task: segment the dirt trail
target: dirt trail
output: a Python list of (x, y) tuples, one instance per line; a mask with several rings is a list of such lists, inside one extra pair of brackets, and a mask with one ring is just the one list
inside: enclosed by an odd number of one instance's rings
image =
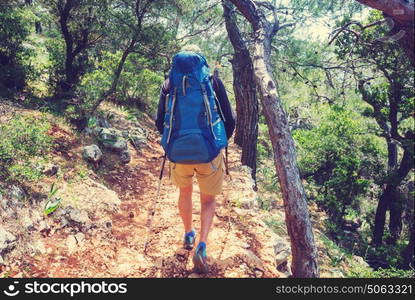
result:
[[(131, 162), (125, 166), (117, 168), (103, 175), (107, 186), (117, 193), (122, 202), (119, 212), (111, 216), (112, 226), (108, 232), (94, 231), (87, 233), (84, 241), (74, 244), (68, 243), (68, 233), (58, 232), (42, 239), (46, 249), (46, 253), (32, 257), (28, 257), (23, 260), (28, 268), (30, 276), (37, 277), (200, 277), (193, 272), (192, 259), (192, 252), (182, 249), (183, 228), (178, 212), (177, 204), (178, 192), (170, 183), (167, 163), (155, 214), (146, 256), (143, 250), (147, 235), (148, 214), (157, 193), (158, 175), (163, 152), (158, 143), (158, 136), (152, 131), (146, 146), (139, 151), (134, 151)], [(275, 267), (271, 232), (260, 219), (260, 215), (255, 210), (238, 207), (240, 198), (253, 197), (247, 174), (239, 166), (240, 150), (234, 145), (230, 145), (229, 158), (232, 181), (226, 176), (223, 193), (217, 197), (217, 211), (209, 238), (208, 249), (210, 272), (205, 277), (282, 277)], [(198, 185), (194, 183), (193, 204), (194, 208), (193, 213), (194, 227), (199, 230), (199, 214), (200, 210)]]

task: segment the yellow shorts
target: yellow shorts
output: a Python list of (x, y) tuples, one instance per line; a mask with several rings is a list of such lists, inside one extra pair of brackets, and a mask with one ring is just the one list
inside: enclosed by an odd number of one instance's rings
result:
[(192, 164), (182, 164), (170, 162), (169, 164), (172, 183), (176, 186), (180, 188), (188, 186), (192, 184), (192, 179), (195, 172), (196, 176), (199, 186), (201, 194), (202, 193), (210, 195), (216, 195), (221, 193), (224, 175), (224, 160), (222, 150), (216, 158), (212, 161), (208, 163)]

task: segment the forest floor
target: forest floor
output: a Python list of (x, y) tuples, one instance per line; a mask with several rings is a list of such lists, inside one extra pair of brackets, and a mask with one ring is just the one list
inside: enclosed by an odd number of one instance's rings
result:
[[(168, 178), (164, 178), (153, 221), (152, 231), (150, 234), (147, 254), (144, 254), (144, 244), (147, 239), (149, 215), (157, 193), (158, 175), (162, 153), (159, 145), (151, 141), (140, 155), (134, 155), (133, 160), (129, 165), (107, 175), (105, 179), (119, 196), (122, 202), (120, 211), (112, 215), (112, 234), (106, 237), (99, 235), (92, 235), (83, 242), (81, 247), (69, 248), (66, 234), (48, 236), (43, 241), (45, 247), (51, 249), (51, 253), (29, 259), (27, 263), (33, 265), (31, 276), (42, 277), (188, 277), (192, 272), (191, 252), (182, 249), (183, 228), (177, 208), (178, 191), (167, 182)], [(216, 217), (209, 238), (208, 253), (210, 257), (211, 270), (207, 277), (278, 277), (279, 275), (274, 266), (272, 246), (269, 242), (270, 234), (264, 225), (255, 223), (254, 221), (244, 222), (236, 212), (227, 206), (229, 200), (226, 196), (232, 187), (227, 179), (222, 196), (218, 196)], [(195, 184), (194, 199), (194, 225), (198, 231), (200, 211), (198, 188)], [(239, 153), (231, 146), (231, 167), (237, 165)], [(238, 180), (238, 174), (231, 172), (236, 177), (232, 180)], [(231, 220), (229, 225), (228, 216)]]
[[(158, 176), (160, 171), (163, 152), (158, 142), (159, 136), (151, 127), (151, 121), (148, 117), (146, 126), (149, 131), (148, 140), (144, 147), (137, 151), (133, 149), (131, 163), (115, 167), (109, 160), (104, 162), (98, 167), (100, 180), (104, 185), (117, 193), (120, 200), (119, 207), (111, 213), (88, 213), (93, 222), (99, 223), (99, 219), (105, 220), (110, 230), (91, 230), (60, 228), (51, 217), (43, 217), (53, 230), (30, 233), (31, 239), (37, 239), (42, 244), (41, 251), (27, 251), (17, 260), (10, 256), (9, 263), (0, 273), (12, 277), (200, 277), (193, 271), (192, 252), (182, 249), (183, 229), (177, 206), (178, 191), (170, 182), (167, 162), (159, 196), (157, 199)], [(252, 190), (248, 173), (245, 168), (240, 168), (240, 150), (232, 144), (229, 150), (229, 166), (232, 178), (226, 177), (222, 194), (218, 196), (216, 214), (209, 237), (208, 250), (210, 270), (206, 277), (280, 277), (284, 275), (276, 270), (273, 243), (273, 232), (261, 221), (261, 217), (254, 209), (243, 209), (239, 200), (254, 199), (255, 194)], [(59, 153), (61, 157), (65, 157), (73, 162), (79, 159), (82, 145), (85, 141), (73, 143)], [(200, 221), (199, 187), (194, 180), (193, 204), (194, 228), (199, 231)], [(156, 199), (157, 202), (146, 254), (144, 252), (144, 244), (148, 237), (149, 215)], [(70, 192), (82, 194), (84, 189), (92, 189), (94, 185), (85, 186), (85, 180)], [(70, 132), (55, 126), (55, 133), (60, 132), (67, 136)], [(95, 195), (82, 201), (100, 201)]]

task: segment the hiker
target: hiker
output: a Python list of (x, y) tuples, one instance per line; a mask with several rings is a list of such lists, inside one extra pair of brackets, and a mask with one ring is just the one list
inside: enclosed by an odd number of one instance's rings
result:
[(195, 173), (200, 189), (201, 213), (201, 227), (199, 235), (199, 242), (194, 252), (193, 261), (196, 271), (203, 273), (208, 273), (206, 248), (209, 230), (211, 226), (215, 212), (215, 196), (221, 193), (225, 169), (223, 149), (227, 146), (227, 142), (232, 135), (235, 127), (235, 118), (222, 81), (216, 76), (211, 76), (208, 65), (200, 50), (197, 46), (192, 46), (183, 49), (174, 56), (172, 68), (168, 78), (162, 85), (156, 121), (156, 126), (162, 137), (161, 143), (169, 160), (170, 175), (173, 184), (179, 188), (180, 192), (178, 203), (179, 211), (185, 230), (183, 246), (188, 250), (192, 250), (195, 244), (196, 233), (192, 226), (192, 180)]

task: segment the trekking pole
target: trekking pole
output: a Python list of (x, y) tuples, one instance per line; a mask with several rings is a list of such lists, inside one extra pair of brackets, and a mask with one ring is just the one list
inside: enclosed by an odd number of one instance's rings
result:
[[(229, 177), (231, 188), (234, 188), (234, 186), (233, 182), (232, 177), (230, 174), (228, 164), (228, 148), (227, 146), (225, 150), (226, 164), (226, 175), (230, 176)], [(231, 229), (231, 223), (230, 219), (231, 211), (231, 205), (229, 197), (229, 194), (228, 197), (227, 206), (228, 212), (228, 233)]]
[[(229, 235), (231, 231), (231, 201), (229, 197), (229, 191), (228, 191), (225, 197), (226, 197), (226, 201), (227, 219), (227, 231), (224, 240), (222, 244), (223, 245), (221, 251), (219, 255), (219, 259), (221, 257), (225, 248)], [(225, 165), (225, 174), (229, 176), (229, 184), (231, 189), (235, 188), (234, 187), (234, 183), (232, 177), (229, 172), (228, 165), (228, 147), (226, 147), (225, 150), (225, 159), (224, 157)]]
[(228, 163), (228, 147), (226, 147), (225, 150), (225, 165), (226, 175), (229, 175), (230, 179), (231, 177), (229, 172)]
[(147, 248), (150, 241), (150, 235), (151, 237), (153, 219), (155, 214), (157, 203), (157, 201), (160, 196), (161, 185), (166, 159), (167, 154), (165, 152), (163, 159), (161, 167), (160, 175), (159, 176), (157, 192), (156, 197), (153, 199), (152, 208), (150, 212), (147, 235), (145, 244), (144, 245), (144, 253), (146, 256), (147, 252)]

